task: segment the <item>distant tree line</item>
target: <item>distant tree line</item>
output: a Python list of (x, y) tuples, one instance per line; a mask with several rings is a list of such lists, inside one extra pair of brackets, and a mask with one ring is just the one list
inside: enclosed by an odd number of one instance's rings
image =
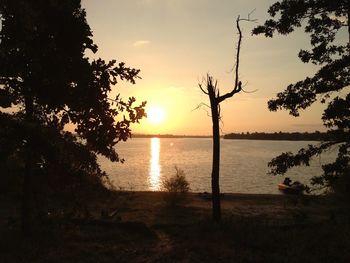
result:
[(248, 133), (250, 132), (242, 133), (232, 133), (224, 135), (224, 139), (238, 139), (259, 140), (278, 140), (301, 141), (331, 141), (334, 139), (332, 135), (328, 133), (322, 132), (317, 131), (309, 133), (310, 132), (283, 132), (279, 131), (281, 132), (268, 133), (262, 132), (258, 132)]
[(211, 136), (207, 135), (182, 135), (164, 134), (133, 134), (132, 137), (135, 138), (211, 138)]

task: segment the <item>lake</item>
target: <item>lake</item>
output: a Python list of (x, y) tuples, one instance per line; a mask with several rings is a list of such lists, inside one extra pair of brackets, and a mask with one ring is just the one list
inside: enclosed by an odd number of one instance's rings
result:
[[(121, 158), (125, 159), (125, 163), (113, 163), (103, 157), (99, 157), (100, 166), (109, 174), (111, 180), (117, 189), (141, 191), (159, 191), (163, 179), (175, 174), (175, 165), (184, 171), (192, 192), (198, 192), (211, 191), (212, 140), (208, 138), (134, 138), (125, 142), (118, 143), (116, 148)], [(278, 154), (289, 151), (296, 152), (309, 144), (317, 144), (317, 142), (293, 141), (270, 141), (248, 140), (227, 140), (221, 139), (221, 145), (220, 184), (221, 192), (242, 193), (253, 193), (278, 194), (277, 184), (282, 181), (284, 177), (268, 175), (267, 163)], [(299, 167), (291, 169), (287, 174), (293, 181), (297, 180), (304, 183), (308, 183), (311, 177), (322, 173), (321, 165), (334, 160), (336, 153), (332, 151), (325, 156), (318, 157), (310, 163), (310, 167)]]

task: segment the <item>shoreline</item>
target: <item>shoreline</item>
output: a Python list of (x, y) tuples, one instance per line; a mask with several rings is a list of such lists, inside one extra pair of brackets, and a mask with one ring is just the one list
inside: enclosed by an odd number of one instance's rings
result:
[[(169, 208), (166, 202), (166, 197), (172, 193), (161, 191), (138, 191), (120, 190), (114, 191), (108, 190), (107, 194), (100, 195), (97, 193), (86, 200), (85, 207), (79, 208), (82, 210), (87, 208), (93, 216), (98, 217), (102, 210), (112, 210), (117, 207), (123, 220), (124, 215), (127, 221), (152, 221), (156, 219), (157, 211)], [(244, 216), (245, 213), (254, 215), (263, 214), (272, 217), (279, 214), (287, 215), (289, 209), (294, 209), (296, 204), (305, 202), (317, 203), (322, 200), (325, 200), (325, 196), (309, 195), (264, 194), (238, 193), (222, 193), (221, 198), (222, 215), (229, 214)], [(206, 217), (210, 217), (211, 209), (211, 193), (204, 192), (200, 193), (194, 192), (188, 192), (183, 195), (184, 202), (180, 201), (177, 208), (193, 209), (198, 211)], [(15, 216), (19, 216), (20, 208), (20, 196), (8, 194), (9, 195), (0, 195), (0, 221), (5, 222), (7, 217)], [(68, 207), (57, 207), (58, 209), (71, 209)]]
[[(185, 198), (174, 207), (166, 203), (168, 192), (144, 191), (116, 191), (92, 197), (72, 212), (71, 207), (52, 207), (47, 219), (36, 223), (35, 236), (28, 240), (20, 237), (19, 201), (9, 202), (4, 195), (0, 195), (0, 220), (0, 227), (2, 254), (6, 262), (49, 262), (54, 258), (57, 262), (128, 262), (144, 263), (159, 262), (218, 262), (217, 258), (221, 258), (220, 262), (284, 262), (286, 248), (293, 253), (289, 257), (298, 260), (293, 262), (305, 262), (305, 254), (308, 259), (315, 257), (313, 251), (327, 252), (311, 262), (322, 262), (322, 257), (339, 256), (334, 262), (348, 262), (343, 259), (348, 257), (338, 243), (350, 244), (345, 233), (350, 233), (349, 225), (330, 221), (329, 206), (314, 196), (293, 196), (269, 194), (244, 194), (236, 193), (224, 194), (221, 204), (222, 210), (222, 222), (218, 224), (211, 221), (211, 200), (199, 193), (188, 193)], [(331, 246), (331, 253), (318, 248)], [(6, 209), (4, 205), (6, 203), (9, 214), (4, 213)], [(300, 247), (305, 248), (300, 253)], [(33, 254), (32, 251), (41, 251)]]

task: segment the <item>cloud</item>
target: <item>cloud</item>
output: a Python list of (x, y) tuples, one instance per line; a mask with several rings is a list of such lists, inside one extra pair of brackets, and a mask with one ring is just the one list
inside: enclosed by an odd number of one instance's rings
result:
[(138, 47), (147, 45), (151, 43), (150, 41), (146, 40), (139, 40), (137, 41), (132, 44), (134, 47)]

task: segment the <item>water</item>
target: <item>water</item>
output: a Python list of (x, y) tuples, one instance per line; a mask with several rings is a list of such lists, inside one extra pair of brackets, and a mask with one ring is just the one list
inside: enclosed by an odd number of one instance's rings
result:
[[(192, 192), (210, 191), (212, 152), (212, 142), (210, 138), (135, 138), (124, 143), (117, 144), (117, 150), (121, 157), (125, 159), (125, 163), (113, 163), (102, 157), (98, 158), (101, 166), (109, 175), (114, 185), (118, 188), (126, 190), (145, 191), (160, 191), (161, 181), (175, 173), (175, 165), (184, 170)], [(222, 192), (243, 193), (279, 193), (276, 185), (284, 179), (279, 176), (268, 175), (267, 163), (275, 156), (285, 151), (297, 152), (300, 148), (316, 142), (284, 141), (231, 140), (221, 140), (220, 188)], [(291, 169), (286, 175), (292, 179), (307, 183), (312, 176), (321, 174), (321, 165), (334, 160), (335, 152), (330, 152), (326, 156), (318, 157), (311, 163), (310, 167), (300, 167)]]

